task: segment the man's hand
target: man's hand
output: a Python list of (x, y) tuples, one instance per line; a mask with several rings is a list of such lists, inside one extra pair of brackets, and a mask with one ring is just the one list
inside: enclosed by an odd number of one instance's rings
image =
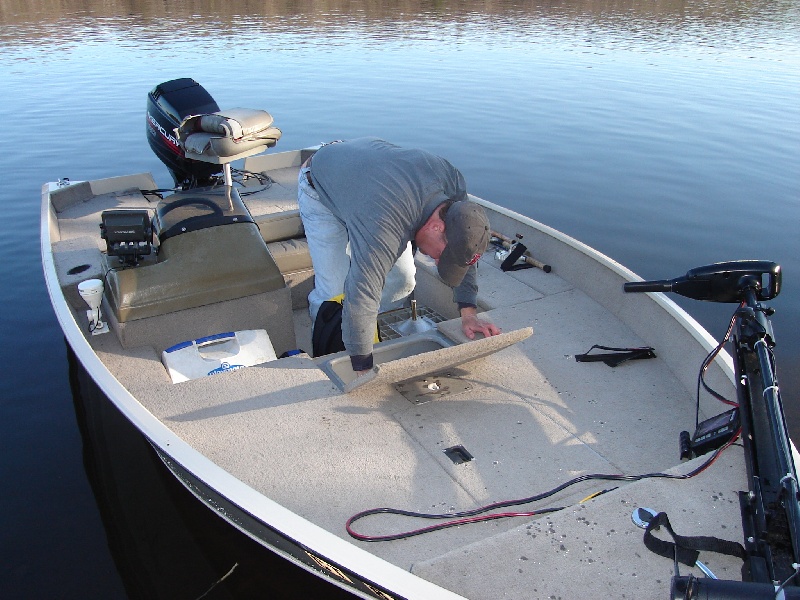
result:
[(476, 333), (481, 333), (486, 337), (497, 335), (501, 333), (501, 329), (489, 321), (485, 320), (479, 319), (477, 315), (477, 309), (472, 307), (465, 307), (461, 309), (462, 326), (462, 330), (468, 339), (474, 339)]

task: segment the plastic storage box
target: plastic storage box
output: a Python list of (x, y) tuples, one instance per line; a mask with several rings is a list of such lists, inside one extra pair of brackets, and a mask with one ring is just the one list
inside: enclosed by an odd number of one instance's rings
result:
[(277, 358), (272, 344), (266, 331), (262, 329), (222, 333), (179, 343), (163, 351), (162, 362), (168, 371), (173, 383), (177, 383), (230, 371), (267, 362)]

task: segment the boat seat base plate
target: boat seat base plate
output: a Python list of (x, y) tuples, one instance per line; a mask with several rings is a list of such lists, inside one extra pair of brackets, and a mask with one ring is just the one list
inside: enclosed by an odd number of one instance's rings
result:
[(415, 405), (423, 404), (438, 398), (460, 394), (472, 390), (473, 385), (454, 376), (450, 373), (429, 375), (424, 377), (401, 382), (395, 385), (395, 389), (408, 400)]

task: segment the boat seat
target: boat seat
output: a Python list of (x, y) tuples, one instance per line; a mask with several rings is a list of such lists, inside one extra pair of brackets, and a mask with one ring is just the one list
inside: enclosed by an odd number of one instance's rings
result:
[(273, 118), (268, 112), (256, 109), (235, 108), (213, 113), (186, 117), (177, 130), (178, 141), (188, 158), (219, 164), (226, 164), (238, 159), (258, 153), (275, 145), (281, 136), (281, 130), (273, 126)]
[(290, 210), (273, 213), (269, 213), (253, 217), (266, 243), (274, 242), (305, 237), (304, 227), (300, 215), (299, 209)]
[(263, 215), (254, 219), (267, 246), (283, 274), (312, 268), (310, 255), (302, 221), (298, 209)]
[(267, 247), (282, 274), (288, 274), (311, 269), (312, 264), (307, 242), (305, 238), (293, 239), (267, 243)]
[(304, 229), (299, 210), (293, 210), (261, 215), (254, 218), (268, 249), (291, 291), (293, 309), (303, 308), (307, 306), (307, 297), (313, 287), (313, 268)]

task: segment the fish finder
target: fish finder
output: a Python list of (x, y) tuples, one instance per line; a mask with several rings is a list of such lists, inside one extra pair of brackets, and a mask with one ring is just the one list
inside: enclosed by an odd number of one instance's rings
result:
[(686, 431), (680, 432), (680, 460), (687, 460), (718, 449), (728, 443), (740, 428), (739, 408), (734, 408), (726, 412), (699, 423), (693, 437)]
[(129, 266), (137, 265), (141, 257), (148, 255), (152, 252), (153, 232), (149, 210), (116, 209), (103, 211), (101, 215), (102, 221), (100, 225), (102, 239), (106, 240), (106, 248), (108, 256), (116, 256), (124, 263)]

